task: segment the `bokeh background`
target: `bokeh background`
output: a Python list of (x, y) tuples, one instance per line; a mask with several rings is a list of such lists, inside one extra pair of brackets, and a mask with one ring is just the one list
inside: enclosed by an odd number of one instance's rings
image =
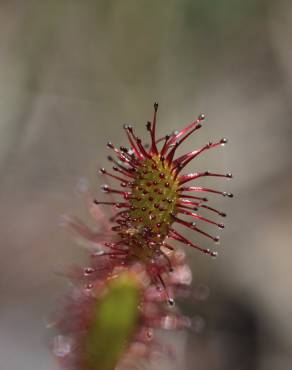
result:
[[(152, 369), (211, 370), (287, 370), (291, 368), (292, 354), (292, 301), (291, 290), (292, 256), (292, 140), (291, 117), (292, 79), (292, 2), (288, 0), (137, 0), (0, 0), (0, 224), (1, 246), (0, 271), (0, 368), (4, 370), (56, 370), (57, 366), (48, 349), (49, 337), (46, 327), (46, 316), (54, 308), (54, 299), (66, 289), (68, 283), (57, 272), (84, 258), (84, 252), (58, 224), (59, 214), (72, 213), (90, 222), (85, 208), (76, 189), (76, 184), (86, 177), (94, 195), (98, 194), (100, 179), (96, 176), (99, 166), (106, 163), (106, 142), (127, 143), (121, 128), (124, 123), (133, 122), (138, 133), (144, 138), (144, 124), (152, 115), (152, 104), (156, 99), (160, 103), (159, 132), (169, 132), (189, 122), (202, 111), (209, 117), (206, 126), (184, 146), (184, 150), (200, 146), (210, 139), (229, 137), (228, 147), (208, 153), (189, 168), (232, 171), (235, 179), (227, 183), (217, 181), (218, 187), (235, 193), (235, 199), (215, 199), (216, 205), (227, 212), (226, 229), (223, 233), (219, 256), (215, 261), (193, 250), (188, 253), (194, 272), (194, 289), (211, 291), (207, 300), (189, 300), (181, 303), (182, 310), (194, 318), (198, 330), (191, 334), (171, 334), (179, 353), (177, 362), (165, 360), (153, 365)], [(193, 235), (205, 245), (209, 245), (208, 241)]]

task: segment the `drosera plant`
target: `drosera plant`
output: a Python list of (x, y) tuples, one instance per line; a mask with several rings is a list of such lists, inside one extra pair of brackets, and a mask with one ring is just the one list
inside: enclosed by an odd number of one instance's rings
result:
[[(91, 256), (91, 264), (82, 269), (74, 270), (72, 277), (75, 281), (75, 287), (66, 298), (61, 311), (57, 311), (54, 318), (55, 326), (58, 332), (53, 341), (53, 352), (57, 356), (62, 367), (67, 369), (90, 370), (137, 369), (141, 363), (151, 359), (156, 352), (163, 352), (173, 356), (172, 349), (159, 343), (154, 334), (156, 329), (171, 330), (190, 328), (192, 324), (190, 319), (179, 314), (178, 310), (171, 305), (165, 303), (165, 294), (163, 289), (158, 289), (153, 284), (143, 265), (137, 262), (133, 264), (127, 261), (122, 261), (118, 258), (114, 258), (104, 253)], [(189, 286), (191, 282), (191, 272), (186, 263), (184, 252), (179, 251), (173, 252), (167, 251), (169, 258), (173, 265), (173, 274), (164, 277), (168, 291), (174, 296), (180, 295), (180, 290)]]
[[(106, 201), (96, 199), (89, 204), (89, 209), (99, 225), (98, 231), (92, 231), (80, 221), (71, 217), (66, 217), (63, 222), (94, 247), (87, 267), (76, 267), (68, 276), (74, 283), (74, 287), (65, 300), (63, 310), (58, 310), (54, 316), (54, 325), (58, 333), (53, 342), (53, 351), (64, 368), (75, 370), (96, 370), (137, 369), (142, 360), (151, 359), (153, 353), (158, 351), (172, 353), (172, 349), (159, 343), (155, 336), (155, 329), (175, 330), (192, 327), (192, 320), (179, 314), (178, 308), (174, 306), (175, 298), (191, 285), (192, 275), (186, 261), (184, 252), (170, 242), (175, 241), (193, 248), (213, 257), (217, 255), (216, 251), (202, 247), (179, 232), (174, 225), (179, 224), (205, 236), (217, 244), (220, 237), (209, 234), (198, 226), (198, 222), (210, 224), (220, 229), (224, 228), (223, 224), (201, 214), (203, 210), (224, 218), (226, 214), (210, 206), (206, 193), (232, 197), (231, 193), (199, 186), (188, 185), (204, 176), (220, 177), (229, 179), (233, 176), (229, 173), (221, 174), (207, 171), (185, 174), (183, 172), (188, 163), (201, 155), (206, 151), (226, 144), (228, 140), (224, 138), (214, 143), (210, 142), (198, 149), (176, 157), (176, 150), (194, 133), (200, 129), (205, 118), (203, 114), (183, 129), (157, 139), (156, 130), (158, 104), (155, 102), (153, 120), (146, 125), (150, 135), (150, 146), (145, 145), (135, 134), (131, 125), (123, 125), (129, 141), (129, 147), (116, 147), (110, 141), (106, 146), (115, 153), (107, 158), (113, 163), (113, 173), (102, 167), (99, 172), (104, 176), (117, 181), (119, 185), (116, 189), (105, 183), (101, 188), (109, 197)], [(111, 217), (105, 216), (102, 206), (109, 206), (111, 210)]]
[[(214, 177), (233, 178), (231, 173), (221, 174), (208, 171), (184, 174), (183, 171), (187, 164), (209, 150), (226, 144), (228, 139), (224, 138), (215, 143), (209, 142), (202, 147), (175, 158), (176, 151), (192, 134), (200, 129), (205, 118), (202, 114), (193, 122), (183, 129), (161, 138), (156, 138), (156, 127), (158, 104), (154, 103), (154, 119), (145, 126), (150, 133), (151, 143), (149, 150), (135, 134), (132, 125), (123, 125), (129, 140), (130, 148), (123, 147), (117, 148), (110, 142), (106, 145), (114, 151), (116, 159), (109, 155), (108, 159), (114, 163), (113, 169), (114, 173), (110, 173), (104, 168), (100, 169), (101, 174), (117, 180), (123, 189), (113, 189), (108, 184), (102, 185), (101, 189), (110, 195), (119, 195), (123, 201), (104, 201), (94, 200), (97, 205), (106, 205), (117, 208), (117, 212), (113, 218), (117, 225), (112, 228), (119, 236), (117, 241), (109, 245), (113, 250), (122, 246), (120, 252), (126, 254), (128, 258), (138, 259), (147, 265), (154, 282), (160, 280), (160, 270), (156, 266), (156, 258), (165, 257), (162, 247), (174, 249), (167, 241), (175, 240), (209, 255), (215, 257), (217, 252), (200, 246), (185, 237), (175, 229), (175, 224), (180, 224), (187, 228), (202, 234), (217, 243), (219, 242), (219, 236), (214, 236), (201, 229), (197, 224), (198, 221), (213, 225), (220, 229), (224, 229), (224, 225), (201, 215), (200, 210), (206, 210), (225, 218), (225, 213), (209, 206), (207, 198), (201, 194), (217, 194), (228, 197), (234, 197), (231, 193), (189, 184), (203, 177)], [(181, 216), (188, 216), (189, 220), (185, 220)], [(160, 142), (161, 148), (157, 148)]]

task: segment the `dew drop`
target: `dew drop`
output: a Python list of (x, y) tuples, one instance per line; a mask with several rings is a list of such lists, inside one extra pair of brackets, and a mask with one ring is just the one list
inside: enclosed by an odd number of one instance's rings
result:
[(53, 353), (58, 357), (64, 357), (70, 353), (71, 349), (71, 339), (67, 337), (60, 335), (59, 335), (55, 337), (53, 341)]
[(89, 282), (89, 283), (86, 284), (84, 288), (85, 288), (85, 291), (89, 291), (93, 288), (93, 284)]
[(120, 146), (120, 150), (125, 153), (128, 153), (128, 148), (124, 147), (125, 146)]
[(227, 138), (223, 138), (220, 140), (220, 144), (223, 146), (227, 144), (228, 140)]
[(169, 330), (174, 329), (177, 325), (177, 321), (176, 317), (169, 315), (168, 315), (163, 318), (162, 325), (161, 325), (163, 329)]
[(211, 252), (210, 253), (211, 257), (215, 259), (218, 255), (218, 252), (217, 251), (213, 251)]
[(214, 239), (215, 244), (220, 244), (220, 237), (218, 236), (217, 235)]
[(87, 267), (85, 268), (84, 269), (84, 276), (87, 276), (91, 274), (95, 271), (92, 267)]
[(108, 141), (107, 146), (109, 149), (113, 149), (114, 147), (114, 146), (110, 141), (109, 143)]
[(100, 186), (101, 191), (106, 193), (109, 192), (109, 186), (105, 184), (103, 184), (102, 186), (101, 184), (101, 188)]
[(230, 197), (228, 198), (233, 198), (233, 194), (232, 193), (224, 192), (221, 194), (224, 196)]
[(146, 124), (146, 127), (149, 132), (151, 129), (151, 122), (148, 121)]
[(168, 297), (168, 304), (173, 307), (174, 305), (175, 307), (175, 303), (174, 299), (170, 297), (169, 299)]
[(153, 330), (150, 328), (148, 328), (146, 334), (146, 335), (149, 340), (153, 338)]
[(205, 118), (205, 114), (201, 113), (198, 117), (199, 122), (200, 121), (203, 121)]

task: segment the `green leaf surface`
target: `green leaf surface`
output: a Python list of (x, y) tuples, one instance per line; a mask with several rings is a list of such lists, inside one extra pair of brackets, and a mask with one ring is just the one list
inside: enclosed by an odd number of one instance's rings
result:
[(140, 289), (138, 283), (133, 276), (128, 273), (124, 273), (108, 283), (105, 293), (99, 301), (94, 310), (92, 322), (85, 344), (85, 361), (89, 370), (113, 370), (118, 362), (135, 331), (139, 317), (139, 309), (138, 309), (140, 294)]

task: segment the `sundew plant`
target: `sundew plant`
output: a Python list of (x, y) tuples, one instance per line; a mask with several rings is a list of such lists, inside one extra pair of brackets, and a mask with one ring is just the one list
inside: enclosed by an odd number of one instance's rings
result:
[[(174, 349), (162, 344), (155, 335), (156, 329), (173, 330), (182, 330), (192, 327), (192, 321), (179, 313), (178, 307), (174, 307), (175, 298), (191, 286), (192, 275), (185, 256), (184, 247), (190, 247), (212, 257), (216, 257), (216, 250), (203, 247), (196, 242), (196, 233), (202, 234), (216, 244), (220, 241), (217, 234), (213, 235), (204, 230), (204, 224), (210, 224), (216, 229), (224, 229), (224, 224), (217, 218), (225, 218), (225, 213), (212, 207), (207, 196), (219, 195), (231, 198), (231, 193), (197, 185), (197, 180), (203, 177), (218, 177), (230, 179), (233, 175), (206, 171), (191, 173), (185, 173), (186, 166), (209, 150), (224, 146), (228, 140), (223, 138), (215, 142), (210, 142), (181, 156), (176, 155), (177, 149), (202, 127), (205, 118), (203, 114), (183, 129), (159, 138), (156, 133), (158, 104), (155, 102), (153, 120), (145, 125), (150, 137), (150, 145), (145, 144), (135, 133), (131, 125), (123, 125), (129, 142), (129, 147), (118, 147), (109, 141), (107, 147), (113, 152), (108, 158), (112, 165), (112, 169), (101, 168), (100, 172), (107, 182), (113, 179), (116, 185), (103, 184), (101, 190), (109, 196), (107, 200), (93, 199), (89, 205), (89, 210), (97, 222), (98, 232), (91, 230), (75, 218), (67, 217), (65, 222), (93, 247), (88, 258), (88, 265), (74, 269), (74, 287), (64, 299), (62, 310), (57, 311), (54, 322), (57, 333), (53, 341), (53, 351), (63, 368), (73, 370), (95, 370), (138, 369), (141, 364), (151, 360), (156, 352), (174, 355)], [(177, 225), (194, 232), (190, 238), (177, 230)]]

